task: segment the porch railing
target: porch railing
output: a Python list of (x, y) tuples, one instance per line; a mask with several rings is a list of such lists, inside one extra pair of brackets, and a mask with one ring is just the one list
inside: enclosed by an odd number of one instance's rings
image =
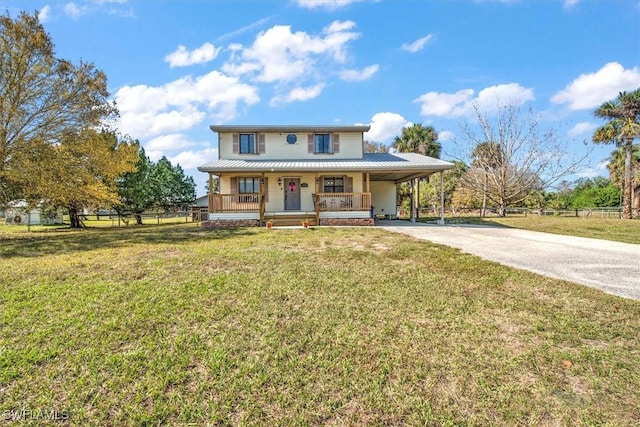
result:
[(209, 194), (209, 212), (213, 213), (232, 212), (260, 212), (263, 205), (262, 200), (264, 196), (263, 194)]
[(371, 207), (371, 193), (319, 193), (314, 195), (314, 206), (318, 212), (352, 211), (369, 211)]

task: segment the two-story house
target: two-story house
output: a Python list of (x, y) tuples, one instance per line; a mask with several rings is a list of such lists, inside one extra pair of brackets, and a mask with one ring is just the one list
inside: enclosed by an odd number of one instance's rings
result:
[(374, 225), (373, 215), (396, 216), (396, 184), (416, 178), (420, 178), (452, 168), (453, 164), (438, 159), (411, 153), (365, 153), (363, 134), (369, 130), (370, 126), (294, 126), (216, 125), (209, 128), (218, 134), (219, 158), (198, 168), (202, 172), (209, 173), (209, 190), (213, 189), (213, 178), (219, 176), (219, 193), (208, 195), (208, 221), (203, 221), (203, 226), (216, 227), (243, 226), (259, 226), (270, 220), (282, 226), (296, 220), (307, 219), (317, 225)]

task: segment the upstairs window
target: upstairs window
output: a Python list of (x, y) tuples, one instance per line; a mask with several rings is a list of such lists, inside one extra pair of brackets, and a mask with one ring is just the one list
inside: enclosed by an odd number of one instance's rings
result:
[(239, 134), (239, 150), (240, 154), (254, 154), (257, 152), (256, 147), (256, 141), (255, 134)]
[(315, 153), (331, 153), (331, 141), (330, 134), (315, 134)]

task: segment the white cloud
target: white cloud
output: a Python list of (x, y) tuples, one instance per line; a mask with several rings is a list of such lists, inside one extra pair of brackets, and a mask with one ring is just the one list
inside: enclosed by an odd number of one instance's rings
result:
[(207, 42), (192, 51), (188, 51), (186, 47), (182, 45), (178, 46), (177, 50), (165, 56), (165, 62), (169, 63), (171, 68), (206, 63), (216, 58), (222, 48), (217, 48), (212, 44)]
[(143, 85), (125, 86), (118, 90), (115, 97), (120, 113), (119, 129), (134, 138), (150, 137), (166, 132), (173, 133), (185, 130), (199, 123), (208, 116), (219, 121), (228, 121), (235, 117), (238, 105), (243, 103), (249, 105), (257, 103), (259, 98), (255, 87), (242, 83), (235, 77), (226, 76), (216, 70), (196, 78), (189, 76), (155, 87)]
[(277, 25), (259, 34), (251, 47), (245, 48), (234, 44), (234, 53), (230, 61), (222, 67), (223, 71), (233, 75), (252, 74), (256, 81), (267, 83), (296, 81), (304, 77), (308, 77), (317, 75), (315, 64), (320, 60), (326, 68), (326, 58), (342, 63), (347, 59), (346, 48), (348, 42), (359, 37), (359, 33), (348, 31), (356, 25), (351, 21), (336, 21), (325, 27), (321, 36), (315, 36), (301, 31), (293, 33), (290, 26)]
[(439, 117), (452, 118), (464, 116), (469, 116), (474, 114), (474, 106), (478, 106), (482, 111), (491, 111), (495, 110), (498, 104), (507, 102), (518, 105), (522, 105), (527, 102), (535, 99), (533, 89), (524, 87), (516, 83), (511, 83), (507, 84), (497, 85), (482, 89), (474, 98), (475, 92), (473, 89), (464, 89), (454, 93), (447, 93), (429, 92), (422, 95), (413, 101), (421, 104), (421, 114), (424, 116), (435, 116)]
[(325, 86), (325, 85), (321, 83), (310, 87), (297, 87), (291, 90), (288, 94), (284, 95), (280, 95), (275, 97), (270, 101), (270, 105), (273, 106), (285, 103), (288, 103), (296, 101), (304, 101), (315, 98), (320, 95)]
[(429, 34), (426, 36), (418, 39), (413, 42), (408, 44), (406, 43), (402, 45), (402, 49), (411, 53), (415, 53), (423, 49), (425, 45), (435, 39), (435, 35)]
[(360, 70), (344, 70), (339, 73), (340, 79), (347, 81), (354, 81), (352, 82), (367, 80), (377, 72), (379, 68), (379, 64), (375, 64), (364, 68), (364, 69)]
[(168, 157), (169, 161), (174, 165), (179, 164), (184, 169), (195, 168), (218, 158), (218, 150), (214, 148), (206, 148), (199, 151), (185, 151), (173, 156)]
[(381, 112), (375, 114), (372, 118), (370, 124), (371, 127), (369, 131), (365, 133), (364, 138), (370, 142), (385, 142), (401, 134), (402, 128), (413, 125), (402, 116), (396, 113), (386, 112)]
[(551, 98), (551, 102), (555, 104), (568, 104), (570, 110), (580, 110), (591, 109), (599, 106), (603, 103), (616, 97), (620, 92), (628, 90), (633, 90), (640, 87), (640, 70), (636, 67), (625, 70), (623, 66), (615, 61), (607, 64), (594, 73), (582, 74)]
[(71, 1), (70, 3), (65, 4), (64, 8), (63, 9), (65, 13), (73, 19), (77, 19), (81, 16), (87, 13), (88, 9), (87, 7), (80, 7)]
[(571, 137), (576, 137), (588, 135), (591, 136), (592, 134), (599, 125), (589, 122), (580, 122), (573, 126), (566, 134)]
[(48, 5), (46, 5), (42, 7), (38, 13), (38, 17), (40, 22), (42, 23), (46, 23), (50, 19), (51, 11), (51, 7)]
[(145, 144), (145, 149), (157, 151), (171, 151), (180, 149), (188, 147), (194, 144), (188, 140), (185, 135), (181, 134), (167, 134), (155, 138), (151, 140)]
[(574, 7), (580, 0), (564, 0), (564, 4), (563, 5), (565, 9), (570, 9)]
[(298, 6), (309, 9), (318, 9), (335, 10), (349, 5), (356, 2), (362, 1), (364, 0), (297, 0)]

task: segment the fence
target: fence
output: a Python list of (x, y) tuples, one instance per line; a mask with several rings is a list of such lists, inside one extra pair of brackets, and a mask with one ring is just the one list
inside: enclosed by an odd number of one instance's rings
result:
[[(507, 208), (506, 211), (507, 216), (523, 216), (525, 217), (530, 215), (539, 216), (581, 217), (604, 218), (618, 219), (622, 218), (622, 207), (611, 207), (609, 208), (591, 208), (569, 209), (545, 209), (541, 211), (537, 209), (525, 208)], [(449, 216), (460, 216), (481, 217), (481, 209), (477, 207), (468, 208), (446, 209), (445, 213)], [(421, 208), (419, 211), (419, 217), (439, 216), (439, 212), (436, 212), (432, 209)], [(485, 216), (497, 216), (498, 209), (494, 208), (485, 208)], [(633, 214), (634, 219), (640, 217), (640, 209), (634, 209)], [(403, 211), (407, 215), (409, 214)]]

